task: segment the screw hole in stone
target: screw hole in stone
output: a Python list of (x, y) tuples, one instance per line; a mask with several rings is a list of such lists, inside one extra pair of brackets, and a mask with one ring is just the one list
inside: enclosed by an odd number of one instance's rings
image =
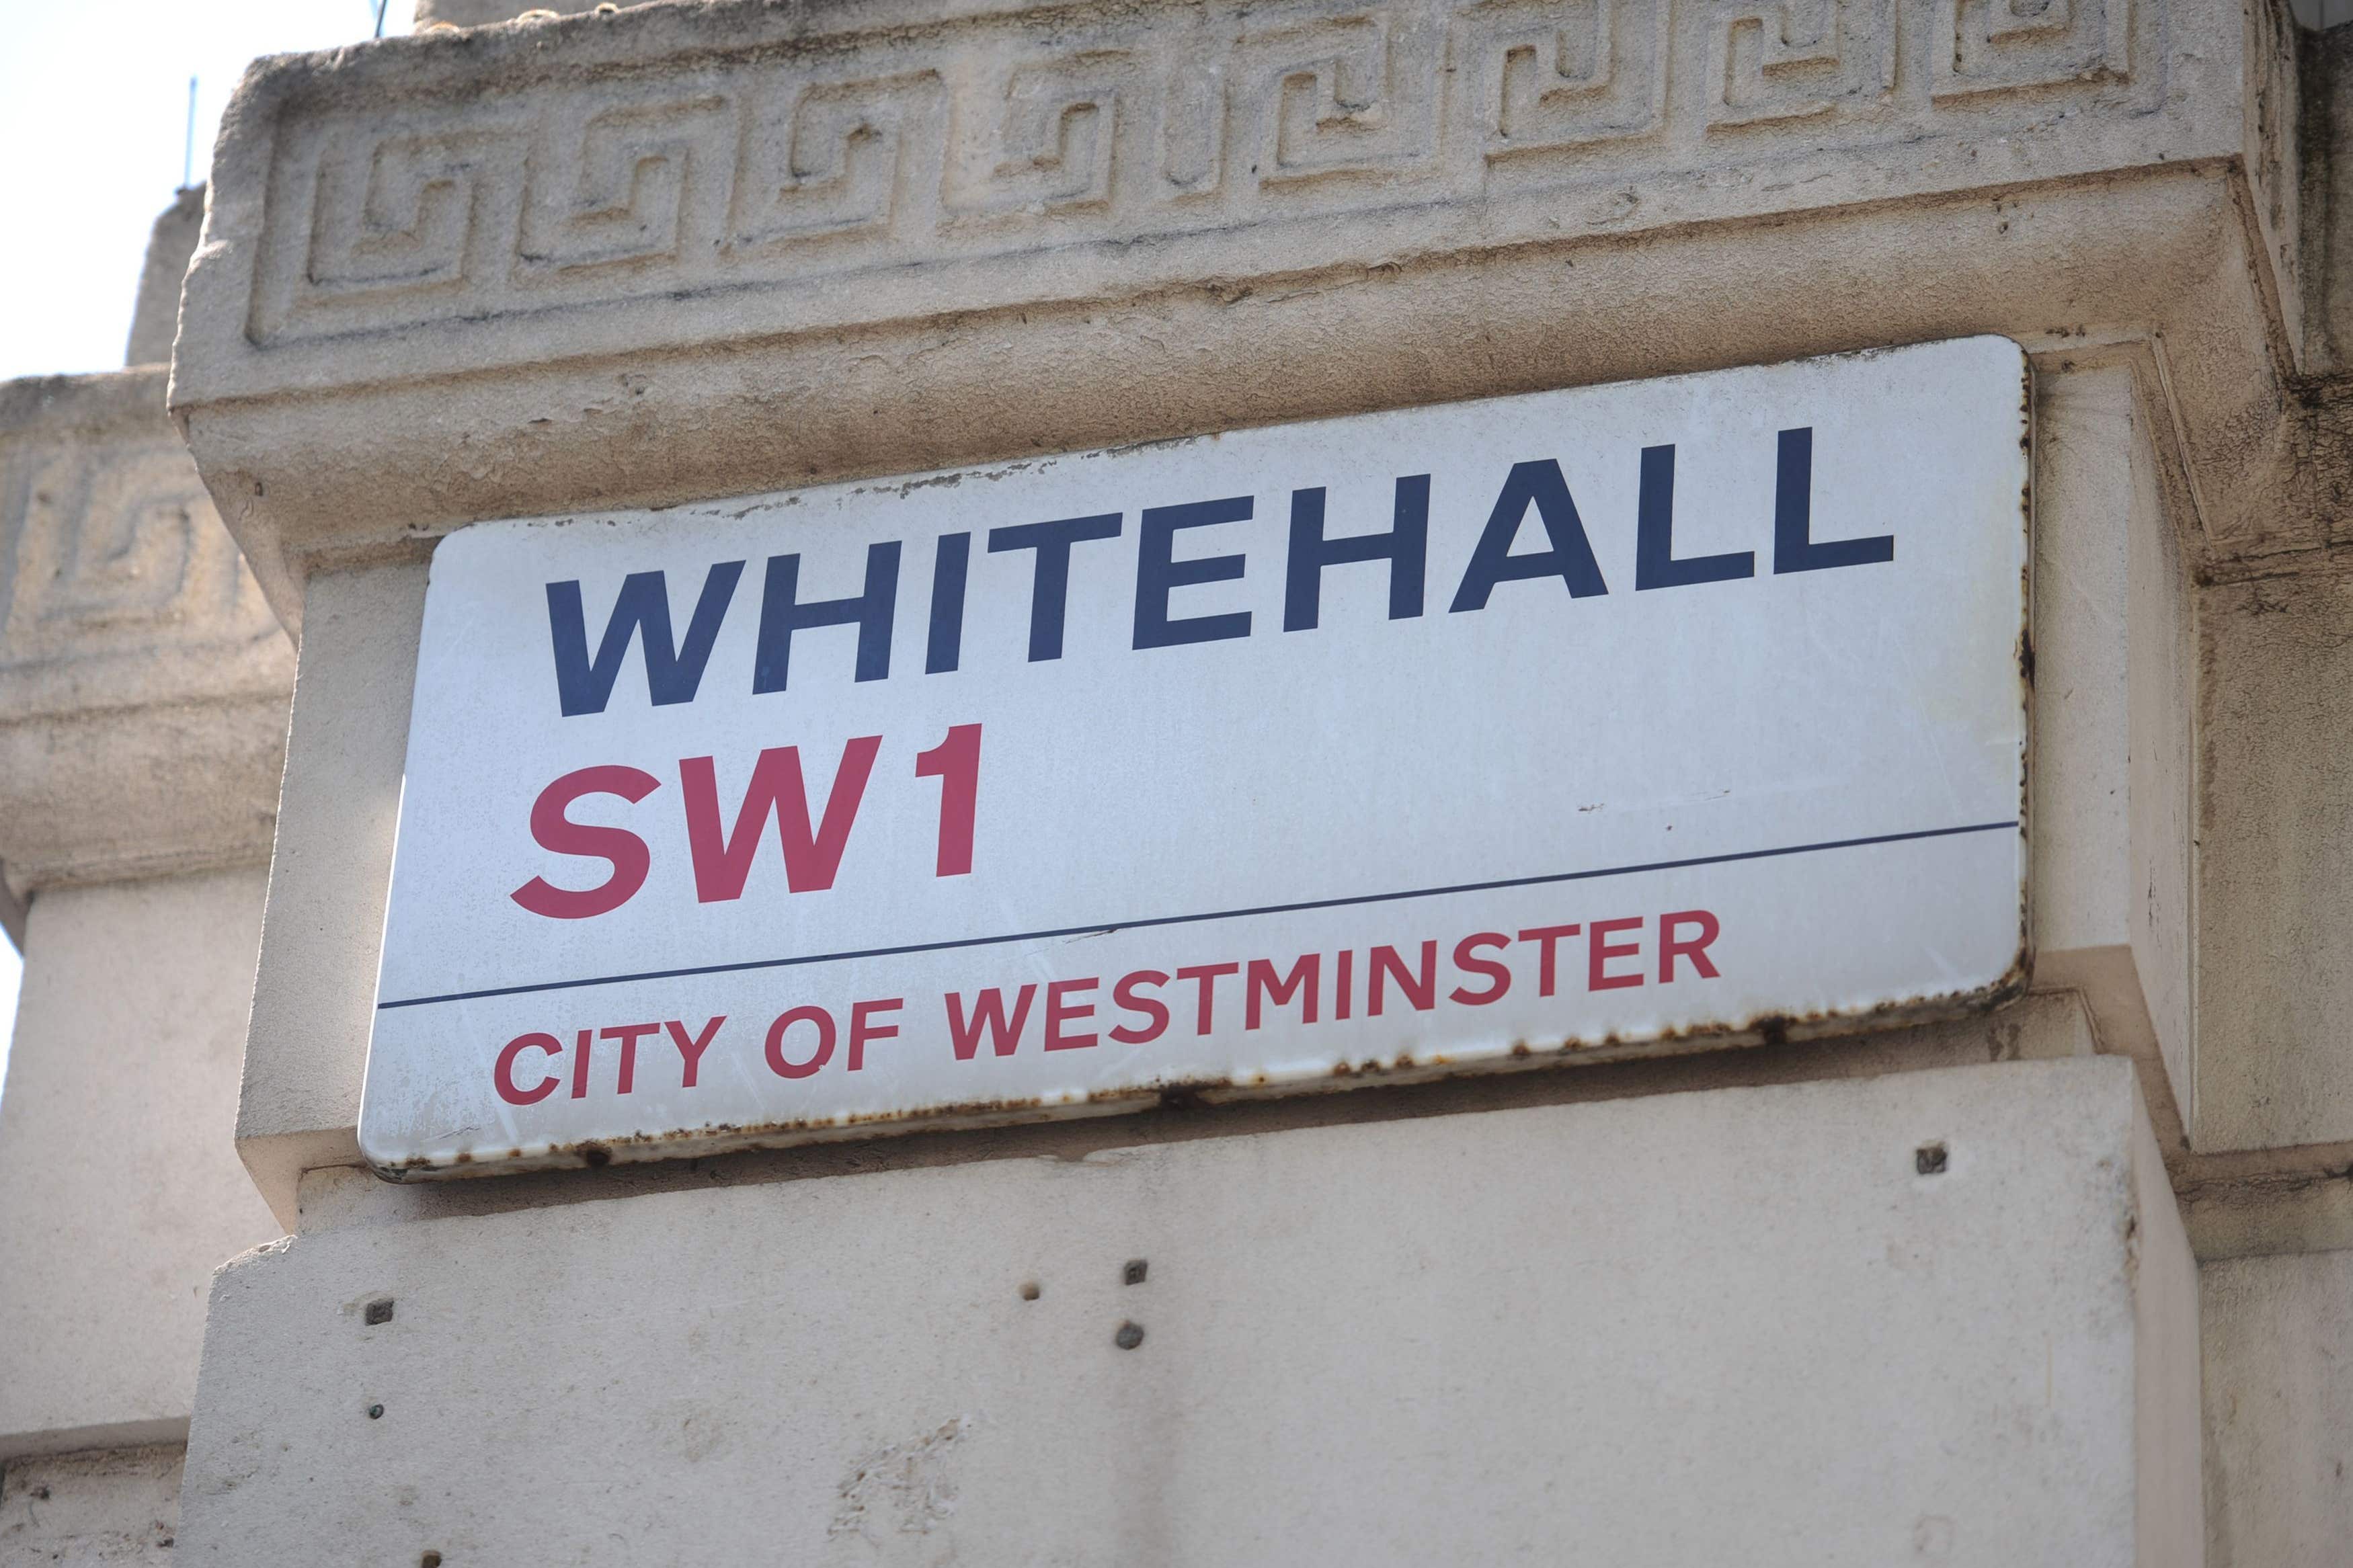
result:
[(1144, 1283), (1147, 1278), (1148, 1265), (1146, 1259), (1137, 1258), (1126, 1261), (1123, 1272), (1124, 1285), (1134, 1286)]
[(1144, 1340), (1145, 1332), (1141, 1326), (1131, 1321), (1124, 1322), (1115, 1332), (1114, 1342), (1122, 1350), (1133, 1350), (1138, 1348)]
[(385, 1413), (385, 1406), (380, 1404), (375, 1404), (367, 1407), (366, 1414), (369, 1419), (373, 1420), (381, 1418)]
[(1915, 1173), (1923, 1176), (1941, 1174), (1947, 1171), (1948, 1163), (1948, 1152), (1947, 1145), (1941, 1142), (1932, 1142), (1919, 1146), (1915, 1151)]
[(381, 1325), (391, 1321), (394, 1316), (394, 1300), (388, 1298), (376, 1300), (366, 1304), (364, 1316), (364, 1321), (369, 1326)]
[(1019, 1289), (1020, 1298), (1025, 1301), (1034, 1301), (1039, 1299), (1042, 1288), (1035, 1280), (1023, 1283)]
[(443, 1561), (442, 1554), (436, 1551), (427, 1550), (420, 1556), (419, 1568), (441, 1568)]

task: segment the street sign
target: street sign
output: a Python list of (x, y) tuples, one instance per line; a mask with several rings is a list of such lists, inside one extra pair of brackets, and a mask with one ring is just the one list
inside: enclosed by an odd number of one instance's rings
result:
[(1989, 1003), (2023, 984), (2027, 364), (2014, 343), (1988, 337), (1799, 363), (1427, 407), (646, 512), (482, 523), (443, 540), (431, 566), (361, 1131), (366, 1158), (387, 1176), (628, 1158), (917, 1125), (1121, 1109), (1184, 1088), (1316, 1088), (1620, 1049), (1859, 1027)]

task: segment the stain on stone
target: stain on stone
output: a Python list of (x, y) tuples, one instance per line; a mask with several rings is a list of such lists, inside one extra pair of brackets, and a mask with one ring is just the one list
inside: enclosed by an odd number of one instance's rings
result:
[(879, 1547), (882, 1532), (927, 1535), (955, 1513), (958, 1492), (948, 1473), (948, 1462), (956, 1446), (965, 1440), (978, 1425), (973, 1416), (959, 1415), (914, 1438), (875, 1449), (860, 1458), (837, 1486), (839, 1500), (826, 1531), (829, 1539), (854, 1534)]

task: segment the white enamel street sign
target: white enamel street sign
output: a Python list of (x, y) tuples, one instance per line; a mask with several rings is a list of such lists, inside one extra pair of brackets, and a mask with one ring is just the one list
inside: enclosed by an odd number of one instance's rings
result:
[(1179, 1085), (1313, 1086), (1720, 1032), (1729, 1039), (1980, 1004), (2022, 983), (2026, 363), (2014, 343), (1981, 338), (1822, 360), (1439, 406), (670, 510), (480, 524), (442, 541), (431, 567), (361, 1131), (368, 1160), (386, 1175), (638, 1156), (915, 1122), (1119, 1108)]

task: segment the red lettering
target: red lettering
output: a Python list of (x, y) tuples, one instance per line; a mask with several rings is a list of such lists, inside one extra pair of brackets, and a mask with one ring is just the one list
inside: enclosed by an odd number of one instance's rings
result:
[(1000, 1058), (1014, 1055), (1038, 986), (1033, 983), (1022, 986), (1008, 1022), (1001, 989), (993, 987), (979, 992), (972, 1015), (967, 1021), (960, 993), (948, 993), (945, 998), (952, 1045), (957, 1061), (970, 1061), (976, 1054), (981, 1029), (985, 1025), (991, 1035), (995, 1054)]
[(552, 1057), (560, 1056), (563, 1047), (554, 1036), (543, 1033), (528, 1033), (511, 1040), (499, 1051), (494, 1070), (494, 1084), (501, 1098), (508, 1103), (519, 1106), (535, 1104), (551, 1094), (560, 1080), (558, 1075), (551, 1073), (531, 1089), (522, 1089), (514, 1081), (513, 1071), (517, 1057), (525, 1049), (538, 1049)]
[[(1688, 958), (1702, 978), (1718, 978), (1718, 970), (1704, 951), (1720, 934), (1720, 924), (1714, 913), (1701, 909), (1665, 914), (1660, 917), (1661, 953), (1660, 984), (1669, 984), (1674, 980), (1674, 960), (1679, 956)], [(1695, 925), (1701, 933), (1695, 938), (1687, 940), (1676, 936), (1677, 927), (1686, 924)]]
[[(829, 1060), (834, 1050), (837, 1030), (832, 1017), (825, 1009), (816, 1006), (799, 1006), (784, 1013), (772, 1023), (766, 1034), (765, 1053), (768, 1065), (779, 1076), (791, 1079), (807, 1078), (822, 1068)], [(806, 1022), (815, 1026), (818, 1034), (816, 1053), (806, 1061), (793, 1062), (785, 1056), (783, 1047), (786, 1034), (794, 1024)]]
[(1524, 930), (1518, 932), (1518, 941), (1540, 942), (1539, 993), (1540, 997), (1551, 997), (1556, 994), (1557, 973), (1556, 959), (1557, 944), (1560, 940), (1579, 934), (1583, 929), (1579, 922)]
[(1303, 992), (1301, 1023), (1304, 1025), (1316, 1023), (1321, 955), (1312, 952), (1299, 956), (1288, 974), (1279, 981), (1272, 962), (1261, 959), (1250, 960), (1246, 981), (1245, 1029), (1254, 1030), (1261, 1026), (1261, 1003), (1270, 1001), (1276, 1006), (1285, 1005)]
[(1475, 950), (1484, 947), (1504, 948), (1512, 939), (1499, 932), (1479, 932), (1460, 941), (1453, 950), (1453, 963), (1460, 970), (1482, 975), (1491, 983), (1485, 990), (1476, 993), (1459, 986), (1449, 993), (1451, 1000), (1464, 1005), (1485, 1005), (1502, 999), (1509, 990), (1512, 977), (1510, 969), (1504, 963), (1475, 956)]
[(1419, 973), (1407, 970), (1400, 955), (1394, 947), (1383, 946), (1372, 949), (1366, 1016), (1377, 1016), (1383, 1013), (1385, 980), (1393, 979), (1416, 1010), (1426, 1011), (1434, 1007), (1438, 942), (1431, 939), (1421, 943)]
[(628, 901), (643, 884), (650, 868), (650, 855), (645, 841), (624, 828), (573, 823), (565, 814), (570, 805), (586, 795), (614, 795), (634, 805), (659, 786), (658, 778), (637, 768), (603, 764), (578, 770), (555, 779), (539, 795), (530, 813), (530, 830), (536, 844), (551, 853), (604, 859), (611, 866), (611, 874), (597, 887), (583, 890), (563, 889), (536, 876), (509, 897), (526, 910), (550, 919), (587, 919), (608, 912)]
[(1064, 1034), (1063, 1024), (1067, 1021), (1079, 1021), (1093, 1017), (1095, 1007), (1092, 1003), (1080, 1006), (1064, 1005), (1065, 994), (1073, 991), (1092, 991), (1099, 985), (1099, 978), (1086, 978), (1054, 982), (1048, 984), (1044, 1049), (1052, 1050), (1092, 1047), (1098, 1043), (1098, 1037), (1092, 1032), (1082, 1036)]
[(585, 1098), (587, 1091), (587, 1079), (591, 1058), (591, 1045), (595, 1031), (587, 1027), (577, 1031), (575, 1048), (575, 1061), (569, 1097), (575, 1099)]
[(982, 725), (976, 723), (952, 726), (941, 745), (918, 754), (916, 771), (918, 777), (939, 777), (942, 781), (935, 873), (938, 878), (969, 874), (972, 868)]
[(600, 1038), (619, 1040), (621, 1047), (621, 1058), (617, 1076), (617, 1093), (628, 1096), (633, 1089), (635, 1058), (638, 1038), (661, 1032), (661, 1025), (658, 1023), (604, 1028), (600, 1033)]
[(1354, 953), (1352, 949), (1340, 951), (1336, 955), (1334, 1018), (1344, 1021), (1351, 1017), (1353, 982)]
[(871, 1021), (875, 1013), (898, 1011), (904, 1005), (902, 997), (857, 1002), (852, 1006), (847, 1064), (847, 1070), (862, 1071), (865, 1044), (870, 1041), (895, 1038), (901, 1033), (897, 1025), (876, 1025)]
[(1605, 967), (1612, 959), (1640, 955), (1639, 940), (1627, 943), (1612, 943), (1607, 939), (1616, 931), (1640, 929), (1644, 922), (1639, 916), (1593, 922), (1588, 938), (1588, 989), (1595, 990), (1639, 986), (1645, 982), (1640, 969), (1630, 974), (1608, 974)]
[(1177, 980), (1195, 980), (1198, 985), (1197, 1033), (1205, 1037), (1211, 1032), (1213, 1020), (1214, 985), (1217, 979), (1240, 973), (1240, 966), (1237, 962), (1180, 968), (1176, 973)]
[(700, 1061), (724, 1019), (724, 1015), (710, 1018), (698, 1035), (690, 1039), (681, 1020), (671, 1020), (665, 1026), (682, 1058), (682, 1089), (691, 1089), (697, 1086)]
[(1170, 1009), (1157, 998), (1136, 995), (1135, 988), (1141, 984), (1155, 987), (1166, 984), (1170, 977), (1165, 973), (1154, 970), (1141, 970), (1124, 976), (1113, 987), (1114, 1002), (1122, 1008), (1143, 1015), (1150, 1021), (1147, 1026), (1138, 1029), (1123, 1025), (1110, 1029), (1111, 1038), (1124, 1044), (1144, 1044), (1157, 1038), (1166, 1028), (1170, 1021)]
[(731, 834), (722, 829), (712, 757), (683, 758), (679, 764), (698, 900), (703, 903), (740, 899), (770, 813), (776, 816), (790, 892), (821, 890), (831, 888), (880, 744), (879, 735), (854, 738), (846, 744), (820, 823), (813, 832), (797, 746), (761, 751)]

